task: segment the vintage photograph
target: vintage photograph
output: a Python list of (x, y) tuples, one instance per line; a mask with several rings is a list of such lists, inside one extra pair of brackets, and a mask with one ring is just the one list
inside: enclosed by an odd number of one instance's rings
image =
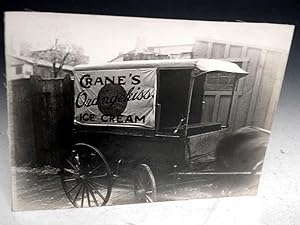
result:
[(5, 16), (5, 38), (6, 82), (8, 101), (8, 118), (12, 181), (12, 207), (13, 211), (49, 209), (93, 207), (198, 199), (256, 195), (265, 155), (283, 80), (293, 33), (293, 25), (241, 22), (220, 22), (72, 14), (25, 12), (7, 12)]

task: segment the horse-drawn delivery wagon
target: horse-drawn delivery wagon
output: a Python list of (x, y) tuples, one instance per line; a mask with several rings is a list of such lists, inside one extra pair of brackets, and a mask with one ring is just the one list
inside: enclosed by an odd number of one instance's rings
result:
[[(61, 176), (63, 187), (68, 198), (75, 207), (96, 206), (105, 205), (110, 198), (113, 182), (119, 175), (120, 168), (124, 168), (128, 171), (132, 171), (136, 199), (148, 202), (156, 201), (156, 187), (157, 181), (154, 175), (159, 174), (171, 175), (188, 173), (188, 169), (201, 164), (202, 156), (213, 153), (219, 140), (223, 137), (227, 129), (230, 118), (234, 92), (239, 79), (248, 74), (237, 65), (226, 61), (207, 59), (186, 59), (184, 60), (153, 60), (118, 62), (95, 66), (85, 65), (75, 67), (74, 76), (74, 88), (75, 92), (74, 107), (74, 144), (69, 152), (65, 155)], [(231, 88), (232, 92), (228, 109), (223, 112), (226, 120), (223, 124), (207, 119), (203, 115), (209, 113), (205, 103), (205, 96), (208, 77), (222, 79), (227, 88)]]

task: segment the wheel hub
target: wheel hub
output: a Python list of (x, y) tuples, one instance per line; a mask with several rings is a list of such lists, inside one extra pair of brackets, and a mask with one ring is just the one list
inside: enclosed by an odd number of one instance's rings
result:
[(87, 175), (83, 174), (81, 176), (80, 174), (80, 179), (85, 180), (88, 178)]

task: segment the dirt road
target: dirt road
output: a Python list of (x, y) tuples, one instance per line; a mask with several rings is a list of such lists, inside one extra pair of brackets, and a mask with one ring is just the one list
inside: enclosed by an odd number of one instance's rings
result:
[[(13, 207), (15, 211), (28, 210), (54, 209), (65, 208), (73, 208), (73, 206), (66, 197), (61, 184), (57, 169), (45, 166), (47, 167), (38, 169), (20, 168), (13, 168), (13, 194)], [(257, 187), (256, 185), (258, 181), (257, 177), (249, 183), (249, 178), (244, 176), (219, 176), (207, 175), (205, 176), (197, 177), (179, 178), (176, 185), (166, 182), (162, 182), (157, 188), (157, 201), (183, 200), (188, 199), (218, 197), (244, 195), (255, 195)], [(118, 179), (114, 184), (111, 197), (107, 205), (111, 205), (130, 204), (135, 203), (133, 189), (133, 185), (130, 179)]]

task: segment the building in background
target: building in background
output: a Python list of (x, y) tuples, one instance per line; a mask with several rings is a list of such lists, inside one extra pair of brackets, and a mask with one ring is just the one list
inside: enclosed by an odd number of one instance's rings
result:
[(53, 62), (57, 58), (58, 62), (62, 60), (65, 56), (67, 53), (67, 58), (65, 62), (66, 65), (75, 66), (75, 65), (84, 64), (88, 64), (89, 62), (89, 56), (84, 55), (84, 51), (83, 48), (73, 45), (72, 45), (69, 50), (67, 47), (59, 45), (59, 46), (53, 49), (38, 50), (32, 51), (27, 52), (26, 56), (28, 56), (32, 58), (46, 60), (50, 62)]
[[(53, 64), (50, 62), (46, 60), (38, 59), (30, 57), (22, 56), (18, 56), (8, 55), (6, 59), (7, 66), (7, 70), (6, 72), (8, 81), (9, 80), (11, 80), (25, 78), (30, 78), (30, 76), (37, 75), (41, 76), (43, 78), (53, 78)], [(73, 66), (67, 65), (63, 65), (60, 74), (59, 72), (59, 77), (63, 77), (67, 75), (67, 74), (71, 76), (73, 75)], [(61, 66), (58, 63), (57, 66)]]
[(17, 43), (14, 42), (14, 37), (11, 38), (7, 45), (8, 53), (6, 59), (6, 75), (8, 80), (24, 78), (28, 78), (33, 75), (41, 76), (41, 78), (62, 78), (68, 74), (72, 76), (73, 67), (79, 64), (85, 64), (89, 63), (89, 56), (84, 55), (84, 50), (83, 48), (73, 44), (64, 44), (58, 43), (58, 40), (56, 40), (52, 47), (42, 50), (33, 50), (32, 44), (27, 42)]
[(112, 62), (124, 61), (137, 60), (147, 60), (168, 59), (188, 59), (192, 58), (192, 49), (194, 45), (195, 44), (184, 44), (180, 45), (174, 45), (156, 46), (144, 47), (142, 52), (138, 46), (133, 50), (124, 54), (120, 54), (115, 58), (109, 61)]

